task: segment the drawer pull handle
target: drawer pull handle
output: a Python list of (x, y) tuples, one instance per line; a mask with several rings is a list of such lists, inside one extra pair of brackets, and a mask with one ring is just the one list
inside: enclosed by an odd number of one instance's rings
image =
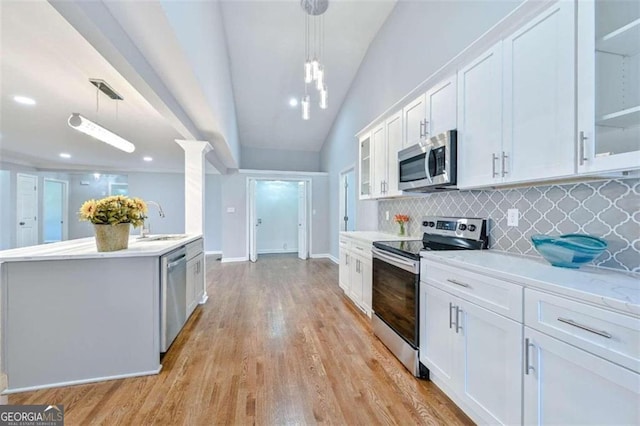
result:
[(452, 311), (454, 307), (452, 303), (450, 301), (449, 304), (449, 328), (451, 329), (453, 326), (453, 318)]
[(468, 284), (452, 279), (447, 279), (447, 281), (453, 284), (467, 288), (468, 288), (472, 287)]
[(460, 315), (458, 315), (464, 311), (457, 306), (455, 306), (455, 332), (459, 334), (459, 330), (463, 329), (459, 322), (460, 322)]
[(557, 319), (558, 321), (584, 330), (592, 333), (609, 339), (612, 338), (612, 335), (606, 331), (595, 329), (586, 325), (581, 324), (574, 321), (575, 320), (559, 317)]
[(357, 250), (364, 251), (364, 249), (360, 247), (357, 246), (355, 247)]

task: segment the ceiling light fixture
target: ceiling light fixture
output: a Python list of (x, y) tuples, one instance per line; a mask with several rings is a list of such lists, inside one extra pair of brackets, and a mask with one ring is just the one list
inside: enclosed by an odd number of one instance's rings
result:
[(328, 105), (328, 94), (326, 82), (326, 71), (325, 66), (321, 62), (324, 58), (324, 14), (327, 10), (329, 5), (329, 0), (301, 0), (300, 4), (305, 13), (305, 58), (303, 70), (304, 70), (304, 96), (301, 103), (302, 109), (302, 117), (305, 121), (310, 119), (310, 98), (307, 85), (315, 83), (315, 87), (318, 91), (319, 95), (319, 105), (321, 109), (326, 109)]
[(296, 98), (291, 98), (289, 101), (289, 105), (292, 107), (296, 107), (298, 104), (298, 99)]
[(71, 155), (67, 153), (61, 153), (60, 152), (59, 157), (66, 159), (72, 158), (71, 157)]
[(135, 149), (135, 145), (112, 132), (101, 126), (89, 120), (78, 113), (72, 113), (68, 120), (69, 126), (81, 132), (93, 137), (125, 152), (132, 153)]
[(25, 105), (35, 105), (36, 103), (37, 102), (33, 99), (25, 96), (17, 95), (13, 98), (15, 102)]
[(143, 156), (143, 160), (146, 162), (150, 162), (153, 161), (153, 158), (149, 156), (145, 156), (144, 158)]

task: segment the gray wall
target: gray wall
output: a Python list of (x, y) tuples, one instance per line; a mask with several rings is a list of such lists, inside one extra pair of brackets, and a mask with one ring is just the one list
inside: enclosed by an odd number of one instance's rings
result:
[[(158, 209), (154, 205), (149, 205), (148, 220), (151, 234), (163, 234), (184, 233), (185, 223), (185, 219), (184, 204), (185, 200), (184, 175), (181, 173), (128, 173), (129, 195), (141, 198), (146, 201), (155, 201), (161, 205), (165, 214), (164, 218), (159, 217)], [(138, 228), (135, 232), (140, 232)]]
[(205, 206), (205, 251), (212, 252), (210, 251), (222, 252), (222, 175), (207, 174), (206, 176), (205, 189), (206, 193)]
[(315, 172), (320, 171), (320, 153), (309, 151), (281, 150), (267, 149), (241, 146), (241, 169), (267, 170), (290, 171), (296, 171)]
[[(608, 242), (608, 250), (594, 262), (599, 266), (629, 271), (640, 272), (640, 179), (626, 179), (584, 183), (486, 191), (467, 191), (426, 194), (419, 197), (379, 201), (378, 223), (380, 230), (397, 233), (398, 227), (393, 220), (394, 214), (408, 214), (411, 218), (408, 229), (410, 235), (421, 235), (420, 218), (425, 215), (468, 216), (491, 218), (490, 248), (518, 254), (538, 256), (530, 241), (531, 235), (538, 234), (558, 235), (572, 233), (584, 233), (603, 238)], [(519, 226), (507, 227), (507, 211), (511, 208), (517, 208), (520, 213)], [(384, 214), (388, 211), (391, 220), (387, 221)]]
[[(321, 151), (321, 170), (329, 172), (329, 186), (331, 255), (338, 256), (338, 196), (339, 192), (338, 179), (340, 171), (357, 162), (357, 142), (354, 135), (422, 82), (515, 8), (520, 1), (433, 1), (417, 2), (399, 1), (370, 46)], [(377, 203), (373, 201), (358, 202), (357, 227), (362, 230), (377, 228)]]
[[(252, 177), (263, 179), (299, 179), (312, 178), (312, 206), (311, 229), (311, 241), (310, 254), (327, 254), (329, 250), (329, 236), (327, 231), (329, 222), (327, 175), (280, 174), (276, 172), (272, 174), (262, 174), (240, 173), (221, 176), (222, 180), (222, 246), (223, 258), (231, 258), (235, 259), (248, 257), (247, 223), (248, 219), (247, 212), (247, 178)], [(228, 209), (233, 209), (233, 212), (228, 212)]]

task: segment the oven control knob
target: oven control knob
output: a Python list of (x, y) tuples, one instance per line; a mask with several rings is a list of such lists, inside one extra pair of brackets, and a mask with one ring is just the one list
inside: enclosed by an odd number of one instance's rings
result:
[(476, 226), (472, 224), (471, 223), (468, 227), (468, 229), (471, 233), (472, 232), (476, 230)]
[(427, 221), (423, 221), (422, 224), (422, 226), (426, 227), (429, 226), (429, 222)]
[(429, 227), (434, 227), (435, 225), (436, 224), (432, 221), (431, 220), (428, 224)]
[(459, 224), (459, 230), (463, 231), (467, 229), (467, 225), (463, 224)]

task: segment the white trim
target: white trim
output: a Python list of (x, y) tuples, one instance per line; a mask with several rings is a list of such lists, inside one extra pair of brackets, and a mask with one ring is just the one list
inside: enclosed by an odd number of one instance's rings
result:
[(201, 305), (206, 303), (209, 297), (208, 294), (204, 293), (201, 299), (201, 300), (197, 303)]
[[(239, 174), (252, 174), (263, 175), (276, 176), (283, 175), (306, 176), (327, 176), (330, 174), (327, 172), (318, 172), (296, 171), (289, 171), (267, 170), (240, 169), (238, 171)], [(275, 176), (274, 179), (278, 179)]]
[(335, 263), (335, 264), (339, 264), (339, 260), (335, 257), (329, 253), (325, 253), (321, 254), (314, 254), (310, 255), (310, 258), (317, 259), (328, 259)]
[(205, 255), (222, 255), (223, 252), (220, 250), (216, 250), (212, 251), (205, 251)]
[[(313, 222), (314, 218), (313, 211), (313, 181), (311, 177), (292, 177), (288, 178), (270, 177), (257, 177), (247, 176), (245, 186), (246, 196), (245, 200), (246, 222), (246, 237), (245, 242), (246, 258), (249, 259), (250, 251), (250, 215), (251, 217), (250, 207), (251, 203), (249, 199), (251, 195), (250, 186), (252, 180), (259, 181), (268, 181), (279, 180), (297, 182), (304, 181), (307, 188), (307, 228), (308, 232), (307, 247), (308, 254), (310, 253), (313, 246)], [(325, 175), (329, 174), (323, 172)]]
[(222, 263), (241, 262), (248, 261), (248, 256), (243, 256), (245, 257), (226, 258), (224, 256), (221, 260), (221, 264)]
[(10, 389), (6, 389), (2, 394), (4, 395), (16, 393), (32, 391), (36, 390), (70, 386), (75, 385), (93, 383), (126, 378), (154, 375), (158, 374), (163, 369), (161, 364), (158, 369), (134, 373), (130, 373), (117, 375), (70, 381), (65, 382), (61, 382), (43, 385)]
[(280, 254), (297, 253), (298, 249), (293, 250), (288, 248), (289, 249), (266, 249), (257, 251), (258, 254)]

